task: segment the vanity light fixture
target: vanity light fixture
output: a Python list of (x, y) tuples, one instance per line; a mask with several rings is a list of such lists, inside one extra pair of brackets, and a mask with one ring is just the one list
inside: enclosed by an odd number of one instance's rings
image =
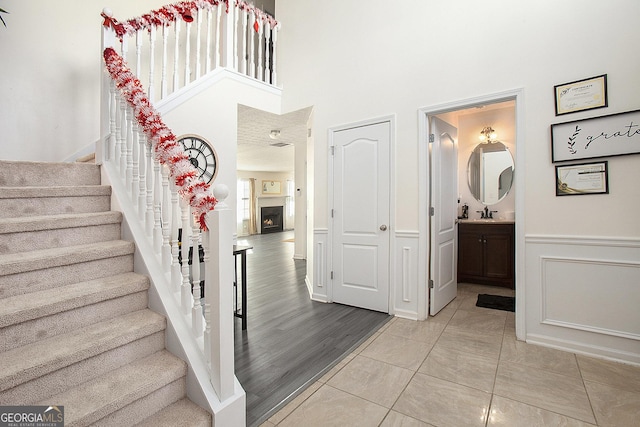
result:
[(483, 128), (479, 136), (479, 139), (484, 143), (492, 143), (496, 141), (497, 139), (497, 134), (493, 128), (489, 126)]
[(269, 132), (269, 138), (275, 140), (279, 138), (280, 136), (281, 131), (278, 129), (274, 129)]

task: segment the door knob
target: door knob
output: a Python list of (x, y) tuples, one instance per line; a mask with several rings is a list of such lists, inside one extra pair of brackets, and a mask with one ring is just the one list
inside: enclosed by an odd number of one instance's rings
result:
[(383, 224), (383, 225), (380, 226), (380, 230), (382, 231), (386, 231), (387, 230), (387, 226)]

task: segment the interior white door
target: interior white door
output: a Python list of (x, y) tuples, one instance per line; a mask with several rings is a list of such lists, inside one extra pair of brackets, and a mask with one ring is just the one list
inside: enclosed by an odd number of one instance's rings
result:
[(433, 141), (430, 146), (431, 182), (431, 192), (430, 241), (430, 314), (435, 315), (457, 296), (457, 173), (457, 128), (435, 117), (430, 117), (430, 134)]
[(390, 185), (390, 137), (391, 126), (389, 121), (337, 131), (333, 136), (333, 177), (334, 193), (332, 258), (333, 292), (333, 301), (344, 304), (388, 313), (389, 305)]

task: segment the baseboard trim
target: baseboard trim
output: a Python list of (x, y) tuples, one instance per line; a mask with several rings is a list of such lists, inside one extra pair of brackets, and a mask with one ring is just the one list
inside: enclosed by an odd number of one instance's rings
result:
[(569, 352), (586, 356), (639, 366), (640, 366), (640, 354), (622, 351), (599, 346), (585, 344), (567, 340), (563, 340), (537, 334), (527, 334), (526, 339), (527, 343)]

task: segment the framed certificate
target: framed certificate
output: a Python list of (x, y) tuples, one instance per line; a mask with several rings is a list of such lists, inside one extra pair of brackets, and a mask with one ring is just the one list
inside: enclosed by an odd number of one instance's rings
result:
[(607, 194), (609, 191), (608, 187), (607, 162), (590, 163), (562, 166), (556, 166), (556, 196), (595, 194)]
[(556, 116), (585, 110), (607, 107), (608, 103), (607, 92), (607, 74), (554, 86), (555, 94), (555, 112)]

